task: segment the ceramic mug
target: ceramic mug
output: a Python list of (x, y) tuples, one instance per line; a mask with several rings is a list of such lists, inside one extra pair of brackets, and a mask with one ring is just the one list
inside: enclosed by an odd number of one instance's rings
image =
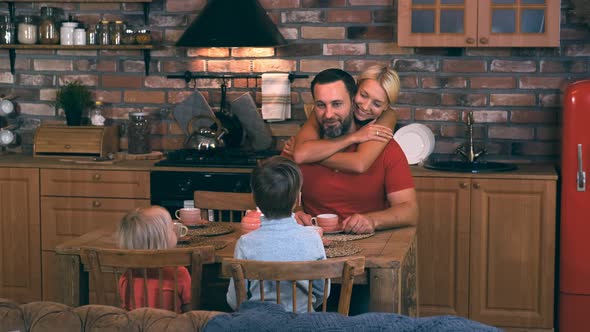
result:
[(183, 224), (188, 225), (193, 225), (198, 224), (201, 220), (201, 212), (199, 208), (181, 208), (175, 212), (175, 217), (180, 220)]
[(173, 222), (173, 228), (175, 233), (178, 239), (179, 238), (185, 236), (188, 234), (188, 229), (186, 226), (179, 222)]
[(321, 227), (324, 232), (333, 232), (341, 230), (341, 225), (339, 224), (339, 220), (338, 215), (334, 214), (321, 214), (311, 218), (312, 225)]

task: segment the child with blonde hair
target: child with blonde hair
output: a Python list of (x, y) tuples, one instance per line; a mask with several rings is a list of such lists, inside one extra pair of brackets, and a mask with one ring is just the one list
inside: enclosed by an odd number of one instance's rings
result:
[[(128, 213), (122, 218), (117, 231), (118, 241), (120, 249), (143, 250), (158, 250), (176, 247), (177, 237), (174, 231), (172, 218), (167, 210), (159, 206), (150, 206), (143, 208), (138, 208)], [(159, 296), (158, 297), (159, 281), (158, 270), (148, 272), (147, 294), (144, 291), (143, 273), (139, 271), (133, 271), (134, 302), (136, 306), (144, 303), (144, 299), (147, 295), (148, 307), (159, 307), (179, 313), (189, 311), (191, 307), (191, 277), (186, 267), (176, 267), (178, 282), (179, 307), (174, 308), (174, 283), (175, 267), (163, 268), (164, 306), (158, 306)], [(119, 287), (123, 309), (130, 310), (136, 309), (131, 304), (128, 273), (124, 273), (119, 280)]]

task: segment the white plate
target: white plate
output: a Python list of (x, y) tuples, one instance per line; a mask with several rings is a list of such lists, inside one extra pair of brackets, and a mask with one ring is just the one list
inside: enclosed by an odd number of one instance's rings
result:
[(394, 134), (394, 138), (400, 146), (405, 154), (409, 164), (417, 164), (426, 159), (433, 152), (435, 143), (434, 133), (426, 126), (418, 123), (414, 123), (405, 126), (401, 128)]

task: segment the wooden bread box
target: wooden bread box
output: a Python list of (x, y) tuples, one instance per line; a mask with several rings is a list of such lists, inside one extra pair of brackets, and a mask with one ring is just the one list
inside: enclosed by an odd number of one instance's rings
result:
[(119, 138), (117, 126), (41, 126), (36, 129), (34, 140), (33, 155), (36, 157), (61, 157), (65, 156), (74, 157), (106, 157), (110, 153), (116, 153), (119, 149)]

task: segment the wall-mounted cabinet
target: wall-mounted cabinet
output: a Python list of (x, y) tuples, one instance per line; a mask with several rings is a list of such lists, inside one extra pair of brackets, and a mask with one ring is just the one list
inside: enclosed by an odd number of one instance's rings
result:
[[(48, 45), (34, 44), (30, 45), (20, 44), (9, 44), (5, 45), (0, 45), (0, 49), (6, 49), (9, 51), (10, 67), (11, 73), (15, 75), (15, 68), (16, 50), (70, 50), (74, 51), (81, 50), (119, 50), (123, 51), (132, 50), (139, 50), (143, 52), (145, 70), (145, 74), (149, 76), (149, 70), (151, 58), (151, 50), (154, 48), (153, 45)], [(59, 0), (61, 1), (53, 0), (46, 1), (44, 0), (12, 0), (10, 1), (0, 1), (8, 4), (9, 13), (12, 21), (14, 21), (16, 16), (15, 11), (15, 3), (58, 3), (56, 2), (65, 3), (142, 3), (145, 23), (147, 23), (149, 14), (149, 6), (152, 0)]]
[(404, 0), (398, 0), (398, 42), (400, 46), (428, 47), (559, 47), (560, 19), (560, 0)]

